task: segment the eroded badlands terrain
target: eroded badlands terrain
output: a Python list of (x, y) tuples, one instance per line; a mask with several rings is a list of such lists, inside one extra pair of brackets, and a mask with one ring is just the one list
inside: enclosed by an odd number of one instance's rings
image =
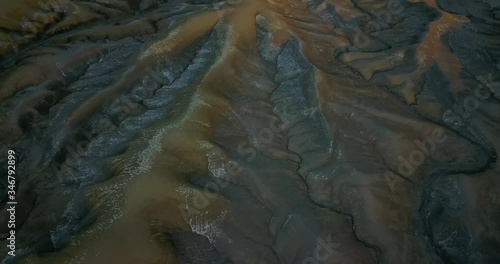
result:
[(500, 263), (500, 173), (496, 154), (500, 147), (500, 2), (493, 0), (229, 0), (222, 2), (199, 0), (154, 1), (150, 0), (43, 0), (3, 1), (0, 13), (0, 159), (3, 173), (7, 168), (7, 149), (15, 150), (17, 159), (16, 257), (7, 254), (7, 180), (0, 181), (2, 198), (0, 256), (4, 263), (236, 263), (263, 264), (288, 263)]

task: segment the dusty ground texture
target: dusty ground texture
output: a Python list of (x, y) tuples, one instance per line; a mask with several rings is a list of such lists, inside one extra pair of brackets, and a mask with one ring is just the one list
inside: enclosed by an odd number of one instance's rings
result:
[(17, 152), (17, 257), (7, 256), (7, 181), (1, 180), (0, 255), (4, 263), (247, 263), (252, 264), (299, 263), (500, 263), (500, 168), (496, 162), (500, 139), (500, 2), (491, 0), (230, 0), (221, 3), (198, 0), (160, 2), (151, 0), (27, 1), (1, 0), (4, 10), (0, 12), (0, 162), (5, 172), (8, 148)]

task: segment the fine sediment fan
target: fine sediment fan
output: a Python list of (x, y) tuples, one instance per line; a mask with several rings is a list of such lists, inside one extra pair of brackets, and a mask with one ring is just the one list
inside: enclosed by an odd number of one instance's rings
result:
[(495, 160), (499, 143), (498, 30), (500, 6), (491, 2), (345, 0), (339, 1), (284, 1), (250, 0), (221, 2), (183, 1), (161, 3), (116, 0), (107, 3), (78, 1), (62, 2), (45, 14), (64, 13), (37, 24), (36, 34), (24, 35), (5, 25), (2, 30), (21, 40), (18, 52), (4, 58), (0, 86), (0, 113), (2, 150), (15, 149), (19, 155), (18, 256), (8, 257), (4, 239), (0, 244), (5, 263), (498, 263), (500, 207), (498, 169)]

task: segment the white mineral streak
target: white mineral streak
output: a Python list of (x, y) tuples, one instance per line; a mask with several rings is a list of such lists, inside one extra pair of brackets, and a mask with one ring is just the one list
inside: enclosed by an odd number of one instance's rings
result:
[(229, 180), (229, 176), (225, 168), (225, 164), (228, 160), (226, 155), (222, 151), (212, 144), (208, 142), (204, 141), (198, 141), (201, 147), (206, 153), (208, 161), (208, 169), (212, 174), (213, 177), (224, 180)]
[(221, 228), (221, 223), (224, 219), (228, 211), (222, 211), (217, 217), (206, 220), (204, 216), (208, 214), (208, 212), (202, 213), (203, 214), (198, 214), (193, 217), (189, 219), (189, 224), (193, 232), (200, 235), (205, 236), (211, 243), (215, 245), (216, 240), (224, 234)]

